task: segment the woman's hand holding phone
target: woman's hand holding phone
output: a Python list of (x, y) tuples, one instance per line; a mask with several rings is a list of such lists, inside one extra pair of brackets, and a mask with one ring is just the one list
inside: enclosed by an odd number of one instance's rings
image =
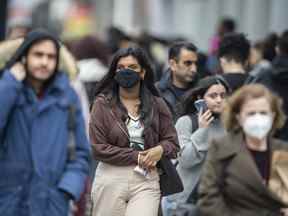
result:
[(194, 105), (198, 112), (198, 122), (199, 128), (207, 128), (214, 119), (214, 118), (211, 111), (208, 108), (206, 103), (204, 99), (199, 99), (194, 102)]
[(210, 123), (214, 120), (214, 118), (211, 111), (208, 108), (203, 114), (203, 111), (200, 111), (198, 115), (198, 120), (199, 128), (205, 128), (209, 127)]
[(13, 66), (12, 66), (10, 70), (12, 75), (14, 76), (16, 80), (20, 81), (20, 82), (24, 80), (26, 76), (26, 71), (24, 65), (20, 62), (15, 63)]
[(161, 158), (163, 154), (164, 151), (162, 146), (160, 145), (157, 146), (146, 150), (139, 153), (139, 160), (138, 164), (139, 166), (149, 170), (149, 171), (155, 167), (157, 163)]

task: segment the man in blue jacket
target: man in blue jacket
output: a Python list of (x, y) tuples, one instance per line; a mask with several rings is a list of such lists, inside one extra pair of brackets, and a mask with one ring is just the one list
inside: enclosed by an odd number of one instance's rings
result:
[(22, 44), (7, 64), (0, 80), (0, 102), (1, 106), (0, 119), (0, 215), (11, 216), (42, 216), (46, 215), (61, 216), (68, 215), (69, 209), (69, 200), (78, 200), (84, 187), (85, 180), (88, 173), (90, 156), (90, 146), (87, 139), (79, 100), (71, 86), (66, 75), (58, 70), (60, 44), (58, 40), (47, 32), (40, 30), (36, 30), (29, 33)]

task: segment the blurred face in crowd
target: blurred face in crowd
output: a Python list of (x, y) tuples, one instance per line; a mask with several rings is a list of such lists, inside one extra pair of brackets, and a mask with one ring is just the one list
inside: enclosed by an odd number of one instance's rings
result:
[(131, 56), (126, 56), (128, 57), (124, 57), (120, 58), (117, 64), (117, 72), (123, 69), (130, 69), (138, 73), (139, 73), (140, 76), (142, 80), (144, 80), (145, 72), (140, 65), (135, 57)]
[(250, 137), (256, 138), (261, 140), (267, 136), (272, 127), (275, 114), (272, 111), (271, 107), (267, 98), (263, 96), (258, 98), (252, 98), (245, 101), (240, 110), (240, 112), (237, 117), (239, 124), (242, 128), (245, 134)]
[(224, 100), (225, 100), (227, 92), (226, 91), (225, 87), (221, 84), (215, 84), (217, 85), (212, 85), (205, 93), (203, 98), (205, 101), (209, 110), (213, 113), (215, 113), (219, 114), (222, 112)]
[(171, 70), (172, 68), (173, 73), (173, 77), (175, 80), (176, 78), (178, 82), (184, 83), (186, 84), (191, 82), (194, 80), (197, 70), (197, 59), (198, 61), (197, 53), (186, 49), (184, 48), (182, 48), (179, 55), (178, 59), (174, 59), (170, 60)]
[(248, 118), (246, 117), (252, 116), (256, 114), (273, 116), (273, 111), (272, 113), (271, 107), (268, 100), (264, 97), (260, 97), (258, 98), (254, 98), (248, 99), (242, 106), (239, 114), (238, 116), (238, 120), (241, 127), (245, 121)]
[(25, 62), (27, 68), (28, 74), (28, 78), (42, 82), (43, 82), (47, 81), (54, 73), (56, 68), (57, 62), (57, 52), (55, 44), (50, 40), (43, 40), (39, 42), (32, 45), (28, 52)]
[(253, 48), (250, 49), (249, 64), (253, 66), (260, 62), (261, 58), (262, 60), (262, 55), (260, 50), (253, 47)]

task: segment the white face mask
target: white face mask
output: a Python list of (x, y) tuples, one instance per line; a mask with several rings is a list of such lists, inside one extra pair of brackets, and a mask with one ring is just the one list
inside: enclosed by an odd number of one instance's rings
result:
[(246, 118), (243, 124), (243, 129), (245, 133), (246, 134), (250, 136), (255, 138), (262, 139), (268, 134), (272, 127), (273, 122), (273, 118), (269, 115), (263, 114), (255, 114)]

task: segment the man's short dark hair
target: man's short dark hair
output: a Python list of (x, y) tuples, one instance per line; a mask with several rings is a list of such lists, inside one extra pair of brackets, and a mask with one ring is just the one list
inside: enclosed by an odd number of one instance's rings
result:
[(221, 24), (225, 31), (225, 32), (229, 33), (227, 32), (234, 32), (236, 27), (235, 21), (231, 18), (225, 17), (227, 18), (224, 18), (221, 22)]
[(283, 32), (279, 39), (277, 44), (281, 54), (284, 55), (288, 55), (288, 30), (287, 30)]
[(179, 58), (180, 53), (182, 49), (185, 49), (193, 52), (197, 52), (197, 47), (193, 44), (189, 42), (175, 42), (177, 43), (173, 43), (169, 49), (169, 54), (168, 58), (171, 59), (173, 59), (178, 60)]
[(228, 61), (233, 60), (238, 63), (245, 64), (249, 57), (250, 49), (250, 43), (247, 39), (245, 35), (241, 33), (228, 33), (230, 34), (225, 34), (219, 45), (218, 56), (219, 58), (224, 57), (228, 60)]

